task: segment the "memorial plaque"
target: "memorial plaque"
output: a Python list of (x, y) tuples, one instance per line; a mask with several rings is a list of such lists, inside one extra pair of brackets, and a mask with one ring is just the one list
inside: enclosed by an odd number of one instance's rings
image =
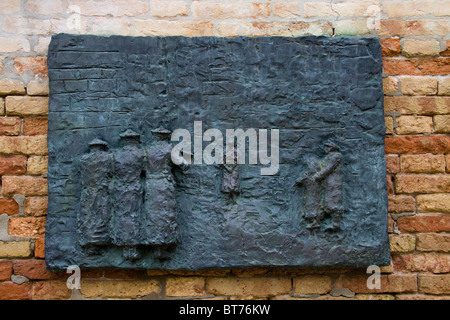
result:
[(83, 268), (117, 268), (183, 270), (259, 267), (284, 268), (353, 268), (389, 264), (389, 245), (387, 227), (387, 193), (384, 148), (385, 127), (383, 105), (381, 48), (378, 38), (276, 37), (247, 38), (188, 37), (107, 37), (62, 34), (52, 37), (48, 57), (50, 92), (48, 143), (49, 153), (48, 181), (49, 199), (46, 233), (46, 258), (48, 269), (59, 270), (75, 264)]

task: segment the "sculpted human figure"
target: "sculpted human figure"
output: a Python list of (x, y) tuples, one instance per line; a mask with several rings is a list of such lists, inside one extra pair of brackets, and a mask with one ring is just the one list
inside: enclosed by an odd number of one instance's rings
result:
[(112, 172), (113, 159), (111, 154), (107, 150), (108, 146), (107, 142), (99, 139), (94, 139), (89, 144), (90, 152), (80, 157), (80, 169), (81, 189), (79, 222), (80, 228), (80, 245), (85, 246), (105, 245), (110, 244), (109, 224), (111, 216), (110, 187)]
[(337, 145), (329, 141), (324, 144), (324, 150), (326, 154), (325, 158), (321, 161), (315, 158), (310, 158), (307, 162), (309, 170), (302, 175), (302, 177), (295, 182), (296, 186), (304, 185), (305, 190), (304, 195), (304, 202), (305, 218), (308, 223), (307, 228), (312, 229), (320, 228), (323, 218), (331, 218), (332, 222), (324, 227), (325, 230), (337, 230), (339, 227), (339, 220), (343, 212), (342, 195), (342, 156)]
[(114, 184), (114, 244), (118, 246), (124, 246), (123, 256), (127, 259), (136, 261), (140, 256), (137, 246), (141, 244), (141, 235), (140, 231), (142, 218), (143, 188), (141, 182), (141, 175), (143, 171), (144, 161), (144, 153), (140, 146), (140, 135), (132, 130), (128, 130), (120, 135), (123, 144), (122, 148), (118, 149), (114, 154), (115, 183)]
[[(172, 146), (170, 143), (170, 137), (171, 131), (163, 128), (152, 130), (153, 141), (146, 149), (146, 163), (145, 167), (146, 171), (145, 186), (145, 203), (143, 232), (145, 245), (156, 246), (155, 256), (160, 259), (164, 259), (168, 258), (166, 250), (177, 245), (179, 240), (179, 234), (177, 218), (177, 202), (175, 196), (175, 183), (172, 171), (174, 164), (171, 159)], [(180, 162), (184, 168), (186, 161), (181, 157)]]

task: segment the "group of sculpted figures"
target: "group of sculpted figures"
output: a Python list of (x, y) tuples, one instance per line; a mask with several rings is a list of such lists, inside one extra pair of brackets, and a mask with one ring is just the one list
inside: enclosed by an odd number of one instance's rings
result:
[[(129, 129), (120, 135), (123, 147), (109, 151), (107, 142), (96, 138), (89, 143), (90, 152), (80, 157), (81, 198), (78, 220), (80, 227), (80, 244), (89, 250), (96, 250), (101, 247), (113, 245), (122, 248), (124, 258), (134, 261), (140, 258), (142, 248), (152, 248), (156, 258), (162, 260), (170, 258), (169, 251), (179, 243), (179, 232), (177, 220), (177, 202), (175, 196), (175, 183), (171, 168), (175, 165), (172, 161), (170, 138), (171, 131), (163, 128), (152, 130), (153, 140), (147, 147), (141, 146), (139, 134)], [(325, 158), (321, 159), (314, 157), (307, 160), (308, 170), (304, 171), (294, 183), (294, 187), (302, 188), (303, 215), (310, 230), (322, 228), (326, 231), (338, 230), (340, 218), (343, 212), (342, 195), (342, 156), (337, 145), (328, 140), (324, 145)], [(236, 163), (222, 165), (222, 191), (226, 196), (226, 202), (235, 204), (240, 193), (239, 180), (239, 167)], [(179, 157), (180, 169), (187, 170), (186, 160)]]

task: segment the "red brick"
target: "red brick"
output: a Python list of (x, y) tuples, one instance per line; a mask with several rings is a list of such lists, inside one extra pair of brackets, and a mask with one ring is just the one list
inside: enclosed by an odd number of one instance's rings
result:
[(41, 281), (33, 283), (31, 292), (31, 296), (33, 300), (68, 300), (71, 296), (71, 290), (67, 288), (66, 281), (52, 280), (54, 281)]
[(18, 57), (14, 58), (14, 66), (18, 73), (21, 74), (25, 73), (29, 69), (33, 74), (38, 75), (47, 75), (48, 71), (47, 66), (47, 57)]
[(26, 237), (35, 237), (43, 235), (45, 232), (45, 227), (46, 217), (11, 217), (9, 220), (8, 232), (11, 235)]
[(45, 237), (37, 237), (35, 243), (35, 247), (34, 254), (36, 258), (45, 258)]
[(385, 112), (397, 112), (403, 114), (408, 114), (413, 115), (417, 114), (422, 115), (431, 115), (446, 114), (450, 113), (450, 97), (435, 97), (413, 96), (389, 96), (384, 98), (384, 106)]
[(35, 216), (33, 217), (43, 216), (47, 214), (48, 198), (46, 197), (28, 197), (25, 199), (24, 208), (24, 213), (28, 216)]
[(15, 275), (21, 275), (26, 277), (32, 280), (43, 280), (63, 278), (65, 277), (65, 273), (61, 272), (62, 273), (54, 273), (46, 270), (45, 260), (35, 259), (31, 259), (29, 260), (17, 260), (13, 261), (13, 269)]
[(15, 284), (11, 282), (0, 282), (0, 300), (26, 300), (30, 299), (30, 295), (31, 285), (30, 283), (19, 284)]
[(19, 207), (17, 203), (14, 199), (10, 198), (0, 198), (0, 214), (4, 214), (5, 213), (8, 215), (14, 215), (19, 214)]
[(10, 136), (15, 135), (19, 135), (20, 133), (21, 119), (18, 117), (0, 117), (0, 135), (6, 135)]
[(23, 156), (13, 156), (9, 157), (5, 156), (0, 156), (0, 175), (20, 175), (25, 174), (26, 170), (27, 157)]
[(413, 135), (409, 136), (387, 136), (385, 139), (385, 154), (402, 154), (406, 153), (417, 154), (429, 153), (438, 154), (443, 154), (450, 153), (450, 136), (443, 135), (423, 136), (418, 136)]
[(446, 50), (442, 51), (440, 54), (440, 56), (449, 57), (450, 57), (450, 41), (446, 41)]
[(400, 163), (399, 156), (397, 155), (386, 155), (386, 161), (387, 173), (390, 174), (394, 174), (399, 172), (400, 170)]
[(12, 196), (16, 194), (19, 194), (27, 196), (32, 196), (47, 195), (47, 179), (41, 177), (19, 176), (2, 176), (2, 194), (5, 196)]
[(412, 216), (405, 216), (397, 218), (397, 224), (399, 231), (404, 232), (450, 232), (450, 215), (428, 214), (419, 214)]
[(393, 195), (394, 191), (394, 189), (393, 176), (388, 175), (387, 178), (387, 183), (388, 195)]
[(388, 58), (384, 58), (383, 61), (384, 73), (391, 75), (448, 75), (450, 72), (450, 58), (419, 59), (404, 59)]
[(385, 57), (399, 56), (401, 49), (400, 39), (388, 38), (383, 38), (381, 39), (380, 39), (382, 50), (382, 56)]
[(10, 280), (12, 273), (12, 262), (10, 261), (0, 261), (0, 281)]
[(334, 284), (334, 288), (347, 288), (356, 293), (382, 293), (387, 292), (391, 293), (408, 292), (417, 292), (417, 279), (415, 274), (397, 274), (381, 275), (380, 280), (381, 284), (380, 289), (369, 289), (367, 286), (367, 280), (370, 274), (365, 275), (355, 275), (357, 276), (341, 275), (339, 278)]
[(423, 251), (450, 252), (450, 234), (446, 233), (417, 233), (416, 250), (419, 251)]
[(445, 173), (445, 159), (444, 155), (440, 155), (420, 154), (412, 155), (406, 154), (400, 156), (401, 171), (411, 173)]
[(415, 201), (413, 197), (411, 196), (398, 195), (396, 196), (390, 196), (388, 199), (388, 211), (391, 213), (414, 212), (415, 210)]
[(450, 254), (419, 254), (415, 253), (413, 254), (405, 254), (393, 255), (392, 258), (395, 271), (426, 272), (439, 273), (445, 273), (450, 272)]
[(407, 36), (415, 36), (432, 35), (436, 36), (438, 35), (445, 36), (447, 32), (448, 26), (448, 22), (444, 20), (394, 20), (392, 19), (388, 20), (380, 20), (380, 29), (377, 34), (382, 37)]
[(395, 189), (396, 193), (443, 193), (450, 192), (450, 175), (444, 174), (435, 174), (431, 175), (425, 174), (396, 174), (396, 180)]
[(111, 279), (131, 280), (137, 279), (136, 278), (136, 271), (130, 270), (105, 270), (104, 274), (104, 278)]
[(25, 118), (23, 122), (23, 134), (26, 135), (42, 135), (47, 134), (48, 128), (48, 118), (44, 117), (36, 117), (32, 118)]

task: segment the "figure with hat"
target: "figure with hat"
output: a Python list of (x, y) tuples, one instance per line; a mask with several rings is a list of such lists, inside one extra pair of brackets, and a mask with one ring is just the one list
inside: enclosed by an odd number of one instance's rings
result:
[(108, 150), (108, 143), (99, 139), (94, 139), (89, 144), (90, 152), (80, 157), (80, 174), (81, 186), (80, 209), (78, 219), (80, 233), (80, 245), (95, 248), (92, 246), (106, 245), (110, 244), (110, 240), (109, 225), (111, 218), (110, 187), (113, 169), (113, 159), (111, 154)]
[(115, 245), (124, 247), (123, 254), (126, 259), (133, 260), (140, 258), (140, 254), (138, 246), (142, 243), (140, 230), (142, 218), (142, 211), (144, 191), (141, 183), (141, 179), (144, 168), (144, 152), (140, 146), (140, 134), (129, 129), (120, 135), (123, 146), (114, 153), (114, 167), (115, 171), (114, 186), (114, 202), (113, 206), (114, 210), (114, 237), (113, 241)]
[[(171, 130), (160, 127), (151, 131), (153, 140), (146, 149), (146, 156), (145, 202), (143, 233), (146, 245), (155, 247), (155, 255), (158, 259), (163, 260), (168, 258), (168, 249), (172, 248), (178, 244), (179, 238), (179, 234), (177, 218), (177, 202), (175, 196), (175, 183), (172, 171), (174, 164), (171, 159), (172, 146), (170, 142)], [(184, 159), (179, 159), (183, 163)]]

